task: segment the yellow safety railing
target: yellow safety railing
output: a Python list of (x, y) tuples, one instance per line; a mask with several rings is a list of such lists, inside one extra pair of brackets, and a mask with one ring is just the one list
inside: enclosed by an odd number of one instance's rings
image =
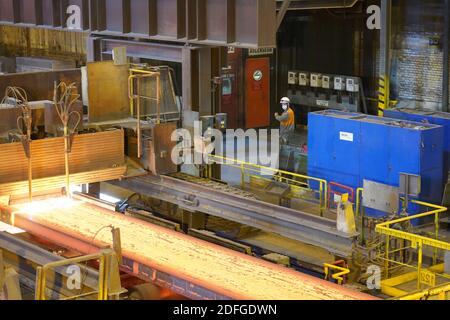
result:
[(446, 284), (444, 285), (438, 286), (433, 288), (416, 292), (411, 293), (398, 297), (392, 300), (422, 300), (429, 299), (435, 297), (439, 300), (448, 300), (450, 289), (450, 284)]
[[(146, 100), (155, 101), (157, 106), (157, 125), (161, 122), (160, 110), (161, 98), (161, 76), (160, 72), (148, 71), (147, 70), (135, 69), (129, 69), (128, 88), (128, 93), (130, 104), (130, 112), (132, 116), (136, 110), (137, 129), (136, 130), (138, 142), (138, 158), (141, 158), (142, 154), (142, 135), (141, 120), (143, 116), (142, 113), (141, 100)], [(154, 78), (156, 79), (156, 97), (143, 96), (141, 94), (142, 84), (140, 80)]]
[[(375, 231), (382, 234), (386, 237), (384, 258), (385, 264), (386, 278), (389, 278), (389, 269), (391, 264), (394, 264), (411, 268), (412, 266), (390, 259), (390, 255), (401, 250), (412, 249), (417, 249), (417, 267), (412, 267), (417, 270), (417, 286), (420, 291), (422, 282), (421, 277), (426, 270), (423, 270), (423, 255), (424, 245), (433, 248), (433, 264), (437, 264), (438, 254), (438, 250), (450, 251), (450, 243), (440, 240), (439, 239), (439, 220), (441, 214), (447, 212), (447, 208), (441, 206), (414, 200), (413, 199), (412, 203), (428, 208), (434, 209), (433, 210), (412, 216), (382, 223), (377, 225)], [(434, 217), (435, 233), (435, 238), (428, 237), (396, 229), (393, 226), (403, 223), (427, 217)], [(390, 247), (392, 238), (394, 238), (410, 242), (412, 246), (391, 251)]]
[(347, 275), (351, 273), (350, 269), (344, 266), (341, 266), (338, 264), (345, 265), (345, 261), (338, 261), (333, 264), (325, 263), (324, 262), (324, 266), (325, 280), (329, 281), (330, 277), (337, 281), (339, 285), (345, 284), (344, 283), (346, 274)]
[[(327, 194), (328, 190), (328, 184), (325, 180), (290, 172), (268, 167), (246, 162), (221, 156), (213, 155), (209, 156), (210, 161), (223, 165), (225, 165), (239, 169), (241, 173), (241, 188), (245, 187), (246, 176), (269, 182), (274, 182), (271, 179), (263, 177), (260, 172), (263, 172), (273, 174), (276, 181), (286, 183), (291, 189), (291, 197), (305, 200), (316, 201), (318, 200), (313, 197), (305, 197), (301, 191), (312, 192), (318, 196), (321, 217), (324, 214), (328, 206)], [(310, 188), (310, 184), (311, 180), (319, 184), (319, 190), (314, 190)]]
[(96, 295), (98, 300), (107, 300), (111, 297), (118, 298), (119, 295), (124, 292), (120, 284), (120, 278), (118, 266), (118, 259), (115, 251), (110, 248), (99, 253), (86, 256), (69, 259), (50, 263), (37, 268), (36, 285), (35, 300), (47, 300), (46, 292), (47, 286), (47, 275), (50, 270), (61, 267), (72, 265), (77, 265), (85, 262), (97, 260), (99, 261), (99, 269), (98, 290), (84, 293), (72, 296), (63, 300), (72, 300), (85, 298)]

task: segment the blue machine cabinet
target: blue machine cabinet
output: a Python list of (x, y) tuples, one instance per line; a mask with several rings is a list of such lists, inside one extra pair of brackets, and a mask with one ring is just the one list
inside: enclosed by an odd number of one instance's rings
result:
[[(420, 175), (422, 179), (422, 191), (419, 198), (424, 201), (435, 203), (440, 203), (443, 190), (443, 152), (444, 128), (436, 125), (405, 121), (330, 110), (313, 113), (309, 113), (309, 129), (308, 136), (309, 146), (308, 175), (344, 185), (356, 189), (363, 186), (363, 180), (368, 180), (392, 186), (399, 187), (400, 173)], [(366, 214), (373, 217), (381, 217), (387, 214), (367, 209)], [(417, 213), (420, 208), (409, 208), (411, 214)], [(311, 187), (315, 188), (312, 182)]]
[(385, 110), (385, 117), (398, 119), (432, 124), (439, 125), (444, 127), (444, 176), (443, 180), (444, 184), (449, 180), (450, 162), (450, 113), (439, 112), (423, 110), (411, 109), (405, 109), (400, 108), (394, 109)]

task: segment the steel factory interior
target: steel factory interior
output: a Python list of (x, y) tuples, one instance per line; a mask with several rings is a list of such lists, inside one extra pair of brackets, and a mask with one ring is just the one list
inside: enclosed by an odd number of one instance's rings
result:
[(450, 0), (66, 0), (0, 0), (0, 300), (196, 300), (450, 300), (450, 104)]

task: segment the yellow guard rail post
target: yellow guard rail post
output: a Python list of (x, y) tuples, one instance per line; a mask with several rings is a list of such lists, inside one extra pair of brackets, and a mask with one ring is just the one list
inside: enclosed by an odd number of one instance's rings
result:
[(94, 260), (99, 260), (99, 269), (98, 290), (69, 297), (63, 300), (72, 300), (84, 298), (91, 296), (96, 295), (98, 300), (108, 300), (111, 296), (116, 298), (125, 291), (121, 288), (118, 264), (118, 259), (115, 251), (110, 248), (99, 253), (81, 257), (54, 262), (45, 265), (37, 268), (35, 300), (47, 300), (46, 292), (47, 284), (47, 275), (48, 271), (59, 267), (63, 267), (69, 265), (75, 265)]
[(438, 297), (438, 300), (448, 300), (448, 294), (450, 291), (450, 284), (446, 284), (446, 285), (439, 286), (429, 289), (421, 291), (415, 292), (393, 299), (394, 300), (417, 300), (428, 299), (431, 297)]
[[(437, 249), (450, 251), (450, 243), (439, 240), (439, 220), (440, 214), (447, 212), (447, 208), (441, 206), (413, 200), (411, 202), (421, 206), (434, 209), (424, 213), (379, 224), (376, 227), (376, 232), (380, 233), (386, 236), (386, 248), (385, 257), (386, 279), (389, 275), (389, 262), (398, 263), (389, 259), (390, 249), (390, 239), (395, 238), (405, 240), (411, 242), (411, 248), (418, 250), (417, 277), (417, 286), (419, 291), (421, 288), (421, 273), (423, 269), (423, 250), (424, 246), (428, 246), (434, 248), (433, 259), (433, 263), (437, 262)], [(392, 226), (405, 222), (434, 215), (435, 233), (435, 239), (395, 229)]]

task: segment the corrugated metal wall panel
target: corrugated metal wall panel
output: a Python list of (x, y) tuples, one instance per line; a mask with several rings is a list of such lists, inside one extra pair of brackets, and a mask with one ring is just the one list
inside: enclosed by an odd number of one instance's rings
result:
[[(122, 166), (125, 164), (123, 130), (111, 131), (92, 134), (78, 135), (74, 137), (72, 152), (70, 155), (70, 170), (72, 174), (105, 169)], [(33, 178), (38, 179), (57, 176), (64, 175), (65, 171), (64, 160), (64, 140), (62, 137), (32, 141), (32, 152)], [(0, 183), (9, 183), (28, 180), (28, 160), (25, 155), (23, 147), (21, 143), (0, 144)]]

